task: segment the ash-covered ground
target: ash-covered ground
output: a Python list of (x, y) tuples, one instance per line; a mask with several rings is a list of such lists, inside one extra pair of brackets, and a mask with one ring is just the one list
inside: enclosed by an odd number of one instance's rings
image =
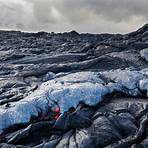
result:
[(148, 23), (136, 31), (124, 35), (118, 34), (80, 34), (75, 31), (64, 33), (48, 33), (44, 32), (32, 33), (28, 33), (16, 31), (0, 31), (0, 143), (0, 147), (5, 148), (28, 148), (32, 147), (37, 148), (88, 148), (102, 147), (111, 148), (137, 148), (141, 147), (148, 148), (148, 67)]

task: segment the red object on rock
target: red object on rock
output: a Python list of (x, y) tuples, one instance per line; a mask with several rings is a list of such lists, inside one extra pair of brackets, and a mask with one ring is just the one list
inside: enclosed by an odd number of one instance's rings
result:
[(58, 119), (60, 115), (57, 115), (53, 118), (55, 118), (56, 121)]
[(60, 108), (58, 107), (54, 109), (54, 112), (59, 113), (60, 113)]
[(60, 108), (58, 107), (54, 109), (54, 111), (56, 114), (54, 117), (56, 121), (59, 117), (60, 115)]

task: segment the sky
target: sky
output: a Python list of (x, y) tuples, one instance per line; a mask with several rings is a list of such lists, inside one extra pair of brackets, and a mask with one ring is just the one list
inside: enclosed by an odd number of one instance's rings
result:
[(125, 33), (133, 31), (144, 25), (144, 24), (148, 22), (148, 0), (0, 0), (0, 29), (13, 30), (18, 30), (34, 32), (42, 31), (53, 32), (65, 32), (75, 30), (79, 32), (100, 33)]

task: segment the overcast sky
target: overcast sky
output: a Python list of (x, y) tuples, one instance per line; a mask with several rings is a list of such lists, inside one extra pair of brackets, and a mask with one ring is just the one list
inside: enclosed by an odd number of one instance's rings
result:
[(148, 22), (148, 0), (0, 0), (0, 29), (22, 30), (25, 31), (45, 31), (52, 32), (50, 31), (59, 32), (63, 32), (73, 30), (80, 32), (84, 32), (99, 33), (103, 32), (118, 33), (126, 33), (130, 31), (135, 30), (141, 26)]

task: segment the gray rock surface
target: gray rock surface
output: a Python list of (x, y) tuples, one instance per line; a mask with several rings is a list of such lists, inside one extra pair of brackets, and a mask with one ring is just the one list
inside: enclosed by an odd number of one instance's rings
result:
[(144, 49), (140, 51), (141, 57), (145, 59), (147, 62), (148, 60), (148, 48)]
[(39, 148), (43, 147), (47, 148), (54, 147), (93, 147), (147, 147), (148, 143), (147, 126), (148, 128), (148, 106), (147, 102), (148, 96), (148, 65), (147, 60), (148, 38), (148, 23), (141, 28), (134, 32), (125, 35), (117, 34), (80, 34), (74, 31), (66, 33), (47, 33), (43, 32), (35, 33), (28, 33), (16, 31), (0, 31), (0, 143), (0, 147), (34, 147)]

